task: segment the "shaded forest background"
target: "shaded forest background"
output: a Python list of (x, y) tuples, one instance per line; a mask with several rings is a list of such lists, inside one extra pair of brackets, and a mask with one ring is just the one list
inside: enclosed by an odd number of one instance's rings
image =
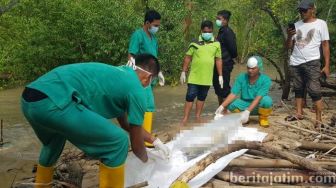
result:
[[(284, 47), (287, 24), (301, 19), (296, 9), (298, 0), (178, 0), (125, 0), (121, 1), (101, 0), (0, 0), (0, 89), (23, 84), (34, 79), (40, 75), (57, 66), (72, 63), (90, 61), (97, 61), (115, 65), (123, 65), (127, 60), (127, 49), (130, 36), (134, 30), (142, 26), (145, 9), (153, 8), (160, 12), (162, 17), (160, 30), (157, 34), (160, 48), (159, 59), (168, 83), (175, 86), (178, 82), (183, 57), (189, 42), (200, 34), (200, 22), (206, 18), (214, 22), (217, 11), (224, 9), (230, 10), (232, 14), (230, 25), (236, 33), (239, 54), (238, 62), (242, 63), (250, 54), (260, 54), (278, 69), (278, 80), (284, 89), (283, 98), (288, 97), (290, 78), (288, 68), (288, 59), (289, 53)], [(331, 38), (331, 62), (333, 71), (335, 65), (336, 25), (336, 0), (317, 0), (317, 17), (327, 21)]]

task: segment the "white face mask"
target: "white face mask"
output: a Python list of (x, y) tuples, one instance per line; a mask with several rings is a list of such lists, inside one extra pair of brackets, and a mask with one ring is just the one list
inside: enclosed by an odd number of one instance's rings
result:
[(154, 34), (158, 32), (159, 28), (160, 27), (153, 26), (151, 27), (150, 27), (148, 31), (152, 34), (154, 35)]

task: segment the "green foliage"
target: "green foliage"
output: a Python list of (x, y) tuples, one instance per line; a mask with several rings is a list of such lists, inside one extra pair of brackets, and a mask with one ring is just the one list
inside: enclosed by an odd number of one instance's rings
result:
[[(115, 65), (125, 64), (127, 57), (128, 42), (133, 31), (143, 25), (143, 19), (146, 6), (158, 10), (162, 16), (161, 27), (157, 35), (159, 40), (159, 60), (168, 83), (172, 85), (177, 84), (182, 65), (185, 52), (190, 41), (198, 37), (200, 33), (200, 22), (206, 19), (214, 22), (217, 11), (224, 9), (230, 10), (232, 14), (230, 24), (237, 36), (237, 41), (239, 56), (239, 61), (243, 62), (249, 54), (261, 52), (278, 62), (282, 62), (283, 40), (283, 33), (274, 23), (273, 19), (263, 9), (267, 8), (272, 11), (282, 27), (286, 27), (288, 22), (300, 19), (296, 9), (297, 0), (216, 0), (212, 1), (196, 0), (173, 1), (169, 0), (126, 0), (122, 1), (100, 0), (93, 1), (89, 0), (76, 0), (72, 1), (62, 0), (22, 0), (14, 8), (0, 16), (0, 73), (8, 73), (12, 75), (10, 80), (0, 82), (2, 88), (8, 86), (8, 82), (18, 84), (30, 81), (42, 74), (57, 66), (72, 63), (87, 61), (98, 61)], [(336, 4), (334, 0), (317, 0), (318, 17), (327, 21), (331, 38), (331, 48), (332, 62), (335, 62), (336, 26)], [(1, 7), (10, 1), (0, 0)]]

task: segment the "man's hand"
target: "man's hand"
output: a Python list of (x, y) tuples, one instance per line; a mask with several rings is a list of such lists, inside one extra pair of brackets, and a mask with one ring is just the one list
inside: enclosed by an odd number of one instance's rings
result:
[(217, 115), (222, 114), (224, 110), (224, 108), (221, 104), (217, 109), (215, 113)]
[(165, 79), (161, 71), (158, 73), (159, 83), (159, 85), (162, 86), (164, 86), (165, 82)]
[(289, 28), (288, 27), (287, 32), (288, 39), (292, 40), (292, 37), (296, 34), (296, 30), (294, 29)]
[(165, 157), (166, 160), (169, 160), (171, 153), (170, 149), (164, 144), (163, 144), (159, 138), (156, 138), (153, 143), (153, 144), (155, 148), (156, 149), (160, 152), (158, 153), (162, 153), (159, 155)]
[(181, 84), (183, 85), (186, 81), (186, 73), (184, 71), (181, 73), (180, 80)]
[(323, 72), (326, 76), (327, 77), (331, 76), (330, 75), (330, 67), (329, 66), (325, 66), (321, 71), (322, 74)]
[(223, 76), (219, 76), (219, 79), (218, 77), (220, 87), (223, 89), (223, 85), (224, 87), (223, 83), (224, 85)]
[(243, 124), (248, 122), (249, 118), (250, 112), (249, 110), (244, 110), (246, 111), (243, 111), (240, 118), (241, 118), (241, 121)]

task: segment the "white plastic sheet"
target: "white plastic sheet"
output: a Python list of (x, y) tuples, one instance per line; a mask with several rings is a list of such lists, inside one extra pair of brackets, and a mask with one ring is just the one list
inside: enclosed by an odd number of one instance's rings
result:
[[(147, 163), (143, 163), (131, 153), (129, 155), (126, 162), (126, 186), (129, 186), (146, 181), (148, 182), (150, 188), (168, 188), (171, 183), (186, 170), (202, 159), (213, 150), (219, 147), (224, 147), (235, 140), (260, 141), (267, 135), (266, 133), (258, 132), (257, 129), (242, 127), (239, 121), (239, 114), (231, 114), (209, 123), (201, 127), (197, 127), (191, 130), (181, 132), (176, 138), (176, 139), (166, 144), (172, 151), (172, 155), (169, 161), (163, 161), (155, 159), (150, 159)], [(224, 156), (209, 166), (201, 173), (187, 183), (192, 187), (199, 187), (203, 185), (224, 168), (230, 161), (246, 152), (248, 150), (244, 149)]]

